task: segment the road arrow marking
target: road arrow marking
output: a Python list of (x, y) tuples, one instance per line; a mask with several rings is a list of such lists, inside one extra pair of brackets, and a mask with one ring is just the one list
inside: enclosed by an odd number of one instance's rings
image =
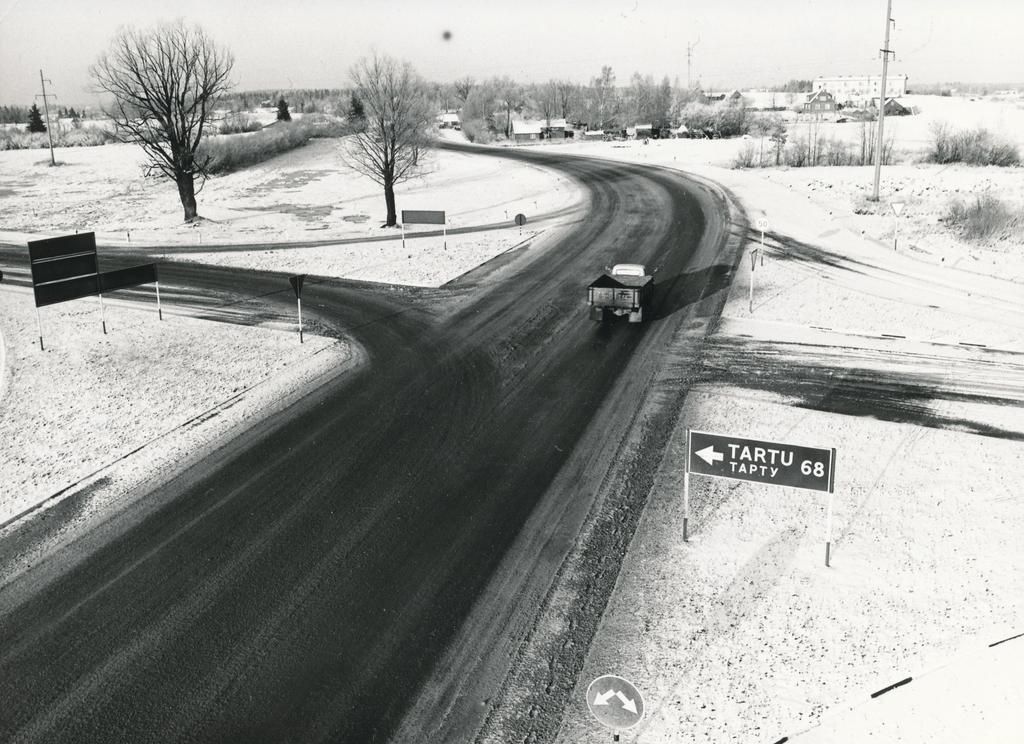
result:
[(615, 694), (620, 700), (623, 703), (623, 707), (634, 714), (638, 713), (635, 703), (632, 699), (628, 698), (621, 692), (617, 691)]
[(618, 698), (622, 704), (622, 707), (635, 715), (637, 713), (637, 709), (635, 701), (629, 698), (620, 691), (610, 689), (602, 693), (597, 694), (594, 699), (593, 705), (598, 706), (610, 705), (609, 700), (614, 697)]
[(695, 454), (709, 464), (712, 465), (716, 462), (724, 460), (724, 453), (716, 452), (713, 445), (709, 445), (709, 446), (695, 452)]

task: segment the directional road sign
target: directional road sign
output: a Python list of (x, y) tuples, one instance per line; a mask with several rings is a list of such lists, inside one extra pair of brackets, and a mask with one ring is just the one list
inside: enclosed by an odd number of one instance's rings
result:
[(639, 723), (643, 716), (644, 706), (642, 695), (632, 683), (616, 675), (604, 675), (592, 681), (587, 690), (586, 697), (588, 708), (597, 720), (606, 727), (618, 731), (630, 729)]
[(402, 210), (402, 224), (435, 224), (446, 225), (445, 212), (432, 210)]
[(521, 213), (515, 215), (514, 221), (516, 225), (520, 226), (520, 227), (524, 225), (527, 221), (525, 215)]
[(826, 449), (748, 439), (739, 437), (690, 431), (688, 451), (688, 473), (829, 492), (833, 492), (834, 480), (835, 449)]

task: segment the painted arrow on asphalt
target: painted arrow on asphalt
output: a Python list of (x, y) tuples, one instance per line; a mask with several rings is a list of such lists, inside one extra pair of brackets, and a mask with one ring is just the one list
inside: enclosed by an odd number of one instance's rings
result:
[(623, 708), (634, 714), (638, 713), (635, 702), (626, 696), (620, 691), (615, 691), (610, 689), (605, 692), (595, 696), (593, 705), (609, 705), (609, 700), (613, 697), (617, 697), (621, 702)]
[(707, 463), (712, 465), (716, 462), (724, 460), (724, 453), (718, 452), (714, 449), (713, 445), (708, 446), (695, 452), (695, 454)]

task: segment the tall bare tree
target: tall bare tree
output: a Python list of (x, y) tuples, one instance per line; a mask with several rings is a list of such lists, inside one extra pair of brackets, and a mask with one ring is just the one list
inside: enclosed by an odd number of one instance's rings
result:
[(376, 54), (371, 57), (361, 59), (351, 70), (352, 81), (365, 110), (366, 129), (353, 137), (348, 152), (349, 164), (384, 187), (387, 216), (385, 227), (397, 225), (394, 186), (415, 174), (424, 150), (430, 145), (427, 131), (434, 118), (427, 84), (416, 74), (409, 63)]
[(454, 81), (453, 85), (456, 97), (464, 106), (476, 84), (472, 77), (465, 77)]
[(114, 101), (107, 114), (113, 119), (120, 140), (141, 145), (149, 159), (148, 170), (159, 172), (176, 182), (186, 222), (197, 218), (196, 181), (205, 182), (210, 158), (196, 155), (198, 148), (217, 101), (230, 87), (229, 77), (234, 61), (230, 52), (219, 46), (198, 26), (188, 26), (179, 21), (145, 30), (122, 29), (114, 38), (109, 49), (89, 69), (98, 90), (112, 96)]
[(507, 76), (496, 80), (492, 83), (497, 99), (506, 115), (505, 130), (506, 139), (511, 136), (512, 113), (521, 110), (525, 102), (525, 96), (523, 87)]

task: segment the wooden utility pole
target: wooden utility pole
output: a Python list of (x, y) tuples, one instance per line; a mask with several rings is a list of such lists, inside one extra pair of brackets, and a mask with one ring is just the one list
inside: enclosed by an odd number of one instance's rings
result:
[(891, 15), (892, 0), (887, 0), (887, 6), (884, 37), (883, 47), (881, 51), (883, 61), (882, 68), (881, 84), (879, 93), (877, 127), (878, 128), (875, 161), (874, 186), (871, 201), (879, 201), (880, 176), (884, 145), (883, 132), (884, 109), (886, 100), (887, 71), (889, 55), (894, 53), (889, 49), (890, 29), (893, 22)]
[(43, 72), (40, 68), (40, 75), (42, 90), (42, 96), (44, 104), (44, 109), (46, 120), (46, 128), (48, 136), (50, 154), (51, 158), (51, 165), (55, 167), (55, 160), (53, 150), (51, 125), (48, 110), (48, 106), (47, 95), (45, 85), (46, 80), (43, 76)]

